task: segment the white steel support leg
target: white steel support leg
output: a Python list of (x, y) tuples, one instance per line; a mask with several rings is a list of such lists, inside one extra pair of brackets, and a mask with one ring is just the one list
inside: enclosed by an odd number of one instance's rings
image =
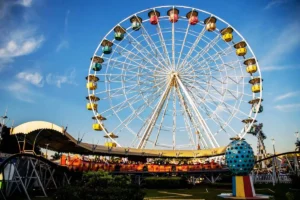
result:
[(210, 143), (213, 148), (218, 147), (219, 147), (219, 145), (215, 138), (211, 132), (204, 119), (203, 119), (194, 102), (187, 90), (181, 81), (177, 74), (175, 75), (176, 79), (179, 85), (182, 89), (182, 90), (187, 98), (190, 104), (196, 115), (196, 117), (201, 125), (206, 135), (209, 140)]
[(171, 87), (172, 78), (170, 78), (166, 88), (164, 92), (161, 97), (161, 98), (156, 107), (150, 119), (146, 128), (145, 129), (144, 134), (143, 134), (141, 139), (139, 143), (137, 148), (139, 149), (144, 148), (151, 133), (157, 120), (161, 110), (170, 91)]

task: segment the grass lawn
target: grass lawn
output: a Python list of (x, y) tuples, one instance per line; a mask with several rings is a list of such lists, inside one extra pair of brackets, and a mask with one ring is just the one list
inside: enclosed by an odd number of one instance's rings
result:
[[(145, 189), (146, 193), (145, 200), (148, 199), (194, 199), (217, 200), (222, 199), (216, 196), (219, 194), (224, 193), (231, 193), (231, 185), (227, 184), (226, 185), (222, 184), (216, 184), (214, 185), (198, 185), (190, 189)], [(269, 184), (261, 184), (259, 185), (255, 185), (255, 189), (257, 194), (264, 194), (274, 196), (274, 199), (279, 200), (283, 200), (287, 199), (285, 195), (292, 186), (284, 184), (279, 184), (274, 187)]]

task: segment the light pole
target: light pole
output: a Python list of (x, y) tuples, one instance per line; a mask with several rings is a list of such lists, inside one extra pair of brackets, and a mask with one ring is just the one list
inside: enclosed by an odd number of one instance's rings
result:
[(273, 187), (277, 181), (276, 170), (276, 165), (275, 150), (275, 139), (274, 138), (270, 139), (272, 140), (273, 148), (273, 153), (274, 153), (273, 157), (274, 155), (273, 160)]
[(275, 140), (276, 139), (272, 138), (273, 150), (275, 156)]

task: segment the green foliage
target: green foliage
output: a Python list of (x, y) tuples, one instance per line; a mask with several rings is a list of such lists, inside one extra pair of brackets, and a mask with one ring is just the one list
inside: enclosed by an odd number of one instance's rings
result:
[(57, 160), (61, 158), (61, 153), (54, 152), (56, 153), (53, 155), (51, 155), (51, 156), (53, 160)]
[(187, 179), (184, 177), (149, 177), (145, 178), (145, 187), (148, 188), (165, 189), (172, 189), (181, 188), (185, 188), (189, 187), (189, 185)]
[(103, 171), (99, 171), (97, 172), (88, 172), (83, 174), (82, 180), (78, 182), (71, 186), (69, 186), (59, 189), (55, 195), (55, 199), (60, 200), (71, 199), (80, 200), (78, 199), (85, 200), (142, 200), (146, 194), (136, 185), (132, 184), (131, 180), (129, 176), (114, 176), (114, 177)]
[(294, 188), (300, 189), (300, 176), (299, 176), (295, 174), (296, 175), (291, 175), (290, 177), (292, 180), (292, 184)]
[(287, 192), (286, 195), (287, 199), (290, 200), (294, 200), (295, 198), (293, 193), (289, 192)]

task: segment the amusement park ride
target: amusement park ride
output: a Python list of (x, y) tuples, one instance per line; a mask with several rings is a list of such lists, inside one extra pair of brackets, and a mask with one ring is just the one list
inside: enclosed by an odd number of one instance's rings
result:
[[(263, 81), (258, 62), (250, 46), (242, 35), (232, 26), (220, 17), (203, 10), (182, 6), (161, 6), (140, 11), (122, 20), (108, 32), (98, 45), (91, 59), (86, 85), (88, 92), (86, 108), (93, 113), (93, 130), (102, 131), (106, 141), (103, 145), (83, 143), (81, 138), (75, 139), (68, 133), (67, 129), (48, 122), (34, 121), (11, 128), (11, 132), (17, 139), (21, 153), (8, 158), (0, 165), (1, 180), (0, 191), (4, 198), (10, 196), (17, 191), (24, 192), (30, 200), (28, 191), (34, 184), (39, 186), (46, 197), (46, 188), (55, 188), (70, 182), (70, 171), (106, 170), (112, 173), (126, 173), (135, 174), (140, 182), (141, 174), (174, 173), (188, 173), (192, 177), (205, 176), (212, 183), (216, 181), (221, 173), (229, 173), (228, 166), (236, 176), (237, 181), (242, 170), (246, 185), (251, 182), (271, 182), (275, 183), (281, 180), (279, 174), (280, 170), (277, 155), (270, 161), (264, 145), (265, 136), (262, 123), (257, 124), (256, 116), (263, 111), (262, 100)], [(179, 165), (129, 164), (107, 164), (90, 159), (85, 155), (95, 155), (148, 158), (209, 158), (210, 162)], [(84, 155), (63, 155), (58, 165), (34, 154), (35, 145), (59, 152)], [(257, 140), (256, 158), (254, 157), (252, 147), (243, 139), (255, 136)], [(288, 160), (291, 169), (298, 174), (297, 146), (295, 153), (294, 167)], [(228, 160), (234, 162), (243, 162), (244, 155), (249, 157), (249, 163), (228, 165)], [(240, 145), (250, 149), (247, 151), (229, 149)], [(26, 149), (26, 140), (33, 145), (33, 149)], [(228, 167), (222, 163), (225, 154)], [(233, 155), (240, 159), (230, 160)], [(243, 196), (251, 194), (244, 191)], [(251, 179), (248, 175), (252, 171)]]

